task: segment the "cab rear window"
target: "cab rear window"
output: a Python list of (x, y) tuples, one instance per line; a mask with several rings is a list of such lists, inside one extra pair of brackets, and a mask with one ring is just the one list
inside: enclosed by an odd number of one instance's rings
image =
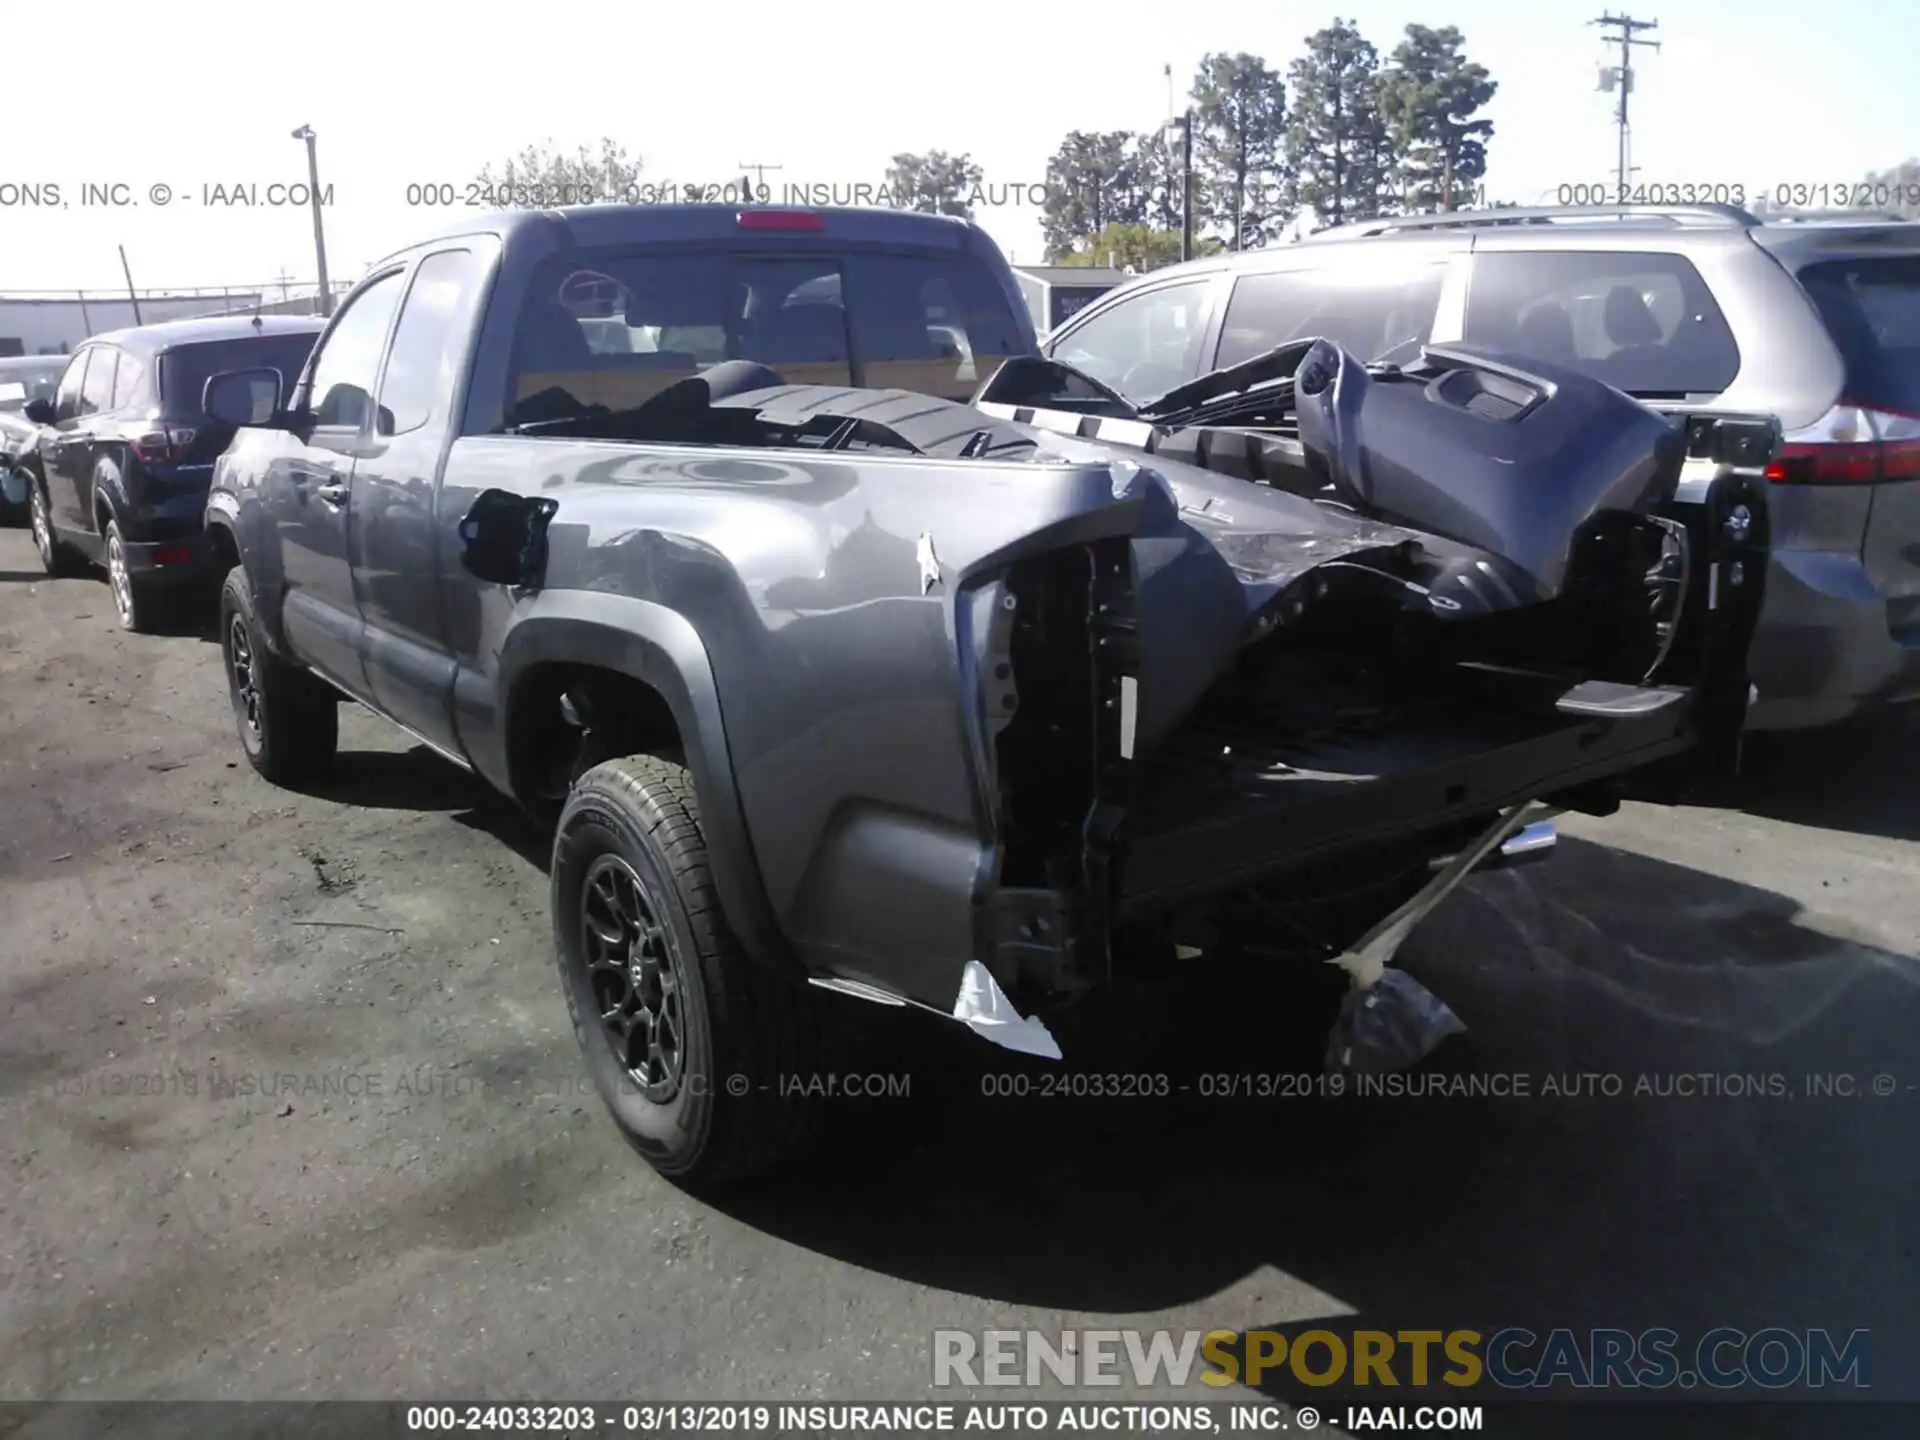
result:
[(1025, 350), (1010, 301), (987, 266), (966, 254), (847, 253), (777, 256), (657, 252), (600, 255), (578, 251), (536, 275), (516, 330), (509, 424), (551, 418), (594, 404), (617, 410), (635, 406), (676, 381), (724, 360), (749, 359), (768, 365), (790, 383), (904, 388), (964, 401), (1003, 359)]
[(1846, 371), (1845, 400), (1865, 407), (1920, 416), (1920, 255), (1838, 259), (1805, 265), (1796, 276), (1821, 315), (1843, 359)]

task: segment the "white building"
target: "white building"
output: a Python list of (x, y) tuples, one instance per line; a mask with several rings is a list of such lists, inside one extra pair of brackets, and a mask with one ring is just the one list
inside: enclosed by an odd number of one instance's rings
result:
[(130, 297), (101, 295), (79, 298), (0, 296), (0, 356), (67, 353), (90, 336), (139, 324), (226, 312), (258, 305), (262, 297), (255, 291), (209, 292), (194, 294), (140, 294), (138, 320)]

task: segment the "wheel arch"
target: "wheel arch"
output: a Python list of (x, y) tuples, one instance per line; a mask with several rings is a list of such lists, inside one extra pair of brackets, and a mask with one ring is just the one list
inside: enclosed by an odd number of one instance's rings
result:
[(534, 598), (504, 638), (498, 656), (498, 754), (471, 753), (479, 769), (536, 814), (544, 800), (538, 784), (561, 694), (585, 690), (601, 715), (588, 717), (588, 729), (608, 723), (616, 742), (634, 746), (628, 752), (678, 750), (693, 779), (710, 867), (730, 927), (754, 961), (797, 968), (798, 963), (781, 933), (766, 892), (734, 773), (719, 691), (705, 645), (686, 618), (662, 606), (628, 597), (572, 592), (549, 592)]
[(103, 456), (95, 461), (93, 471), (92, 517), (98, 534), (104, 536), (108, 524), (118, 519), (126, 504), (123, 473), (119, 465), (110, 457)]

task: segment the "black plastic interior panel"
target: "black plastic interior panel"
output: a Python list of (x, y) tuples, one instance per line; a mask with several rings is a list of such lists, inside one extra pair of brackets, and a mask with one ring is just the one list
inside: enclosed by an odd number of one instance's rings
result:
[[(1308, 466), (1366, 514), (1454, 539), (1505, 558), (1527, 577), (1540, 600), (1559, 594), (1575, 538), (1596, 513), (1645, 510), (1672, 498), (1685, 457), (1686, 437), (1663, 418), (1600, 381), (1559, 366), (1462, 347), (1429, 347), (1422, 371), (1375, 374), (1336, 346), (1321, 341), (1302, 364), (1296, 397), (1297, 419)], [(1432, 376), (1435, 365), (1452, 373)]]

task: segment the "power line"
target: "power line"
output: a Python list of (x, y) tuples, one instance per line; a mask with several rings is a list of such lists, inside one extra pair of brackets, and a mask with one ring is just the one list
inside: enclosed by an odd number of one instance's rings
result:
[(765, 174), (769, 171), (778, 171), (783, 169), (784, 165), (738, 162), (745, 180), (745, 172), (752, 171), (756, 177), (750, 195), (756, 195), (765, 189)]
[(1618, 139), (1618, 198), (1623, 204), (1628, 193), (1629, 161), (1629, 100), (1633, 79), (1631, 53), (1633, 46), (1660, 49), (1660, 42), (1636, 38), (1639, 32), (1657, 28), (1658, 21), (1639, 20), (1626, 14), (1617, 15), (1607, 12), (1600, 17), (1587, 23), (1603, 27), (1605, 41), (1620, 44), (1620, 64), (1602, 72), (1600, 88), (1605, 90), (1617, 87), (1619, 96), (1617, 115)]

